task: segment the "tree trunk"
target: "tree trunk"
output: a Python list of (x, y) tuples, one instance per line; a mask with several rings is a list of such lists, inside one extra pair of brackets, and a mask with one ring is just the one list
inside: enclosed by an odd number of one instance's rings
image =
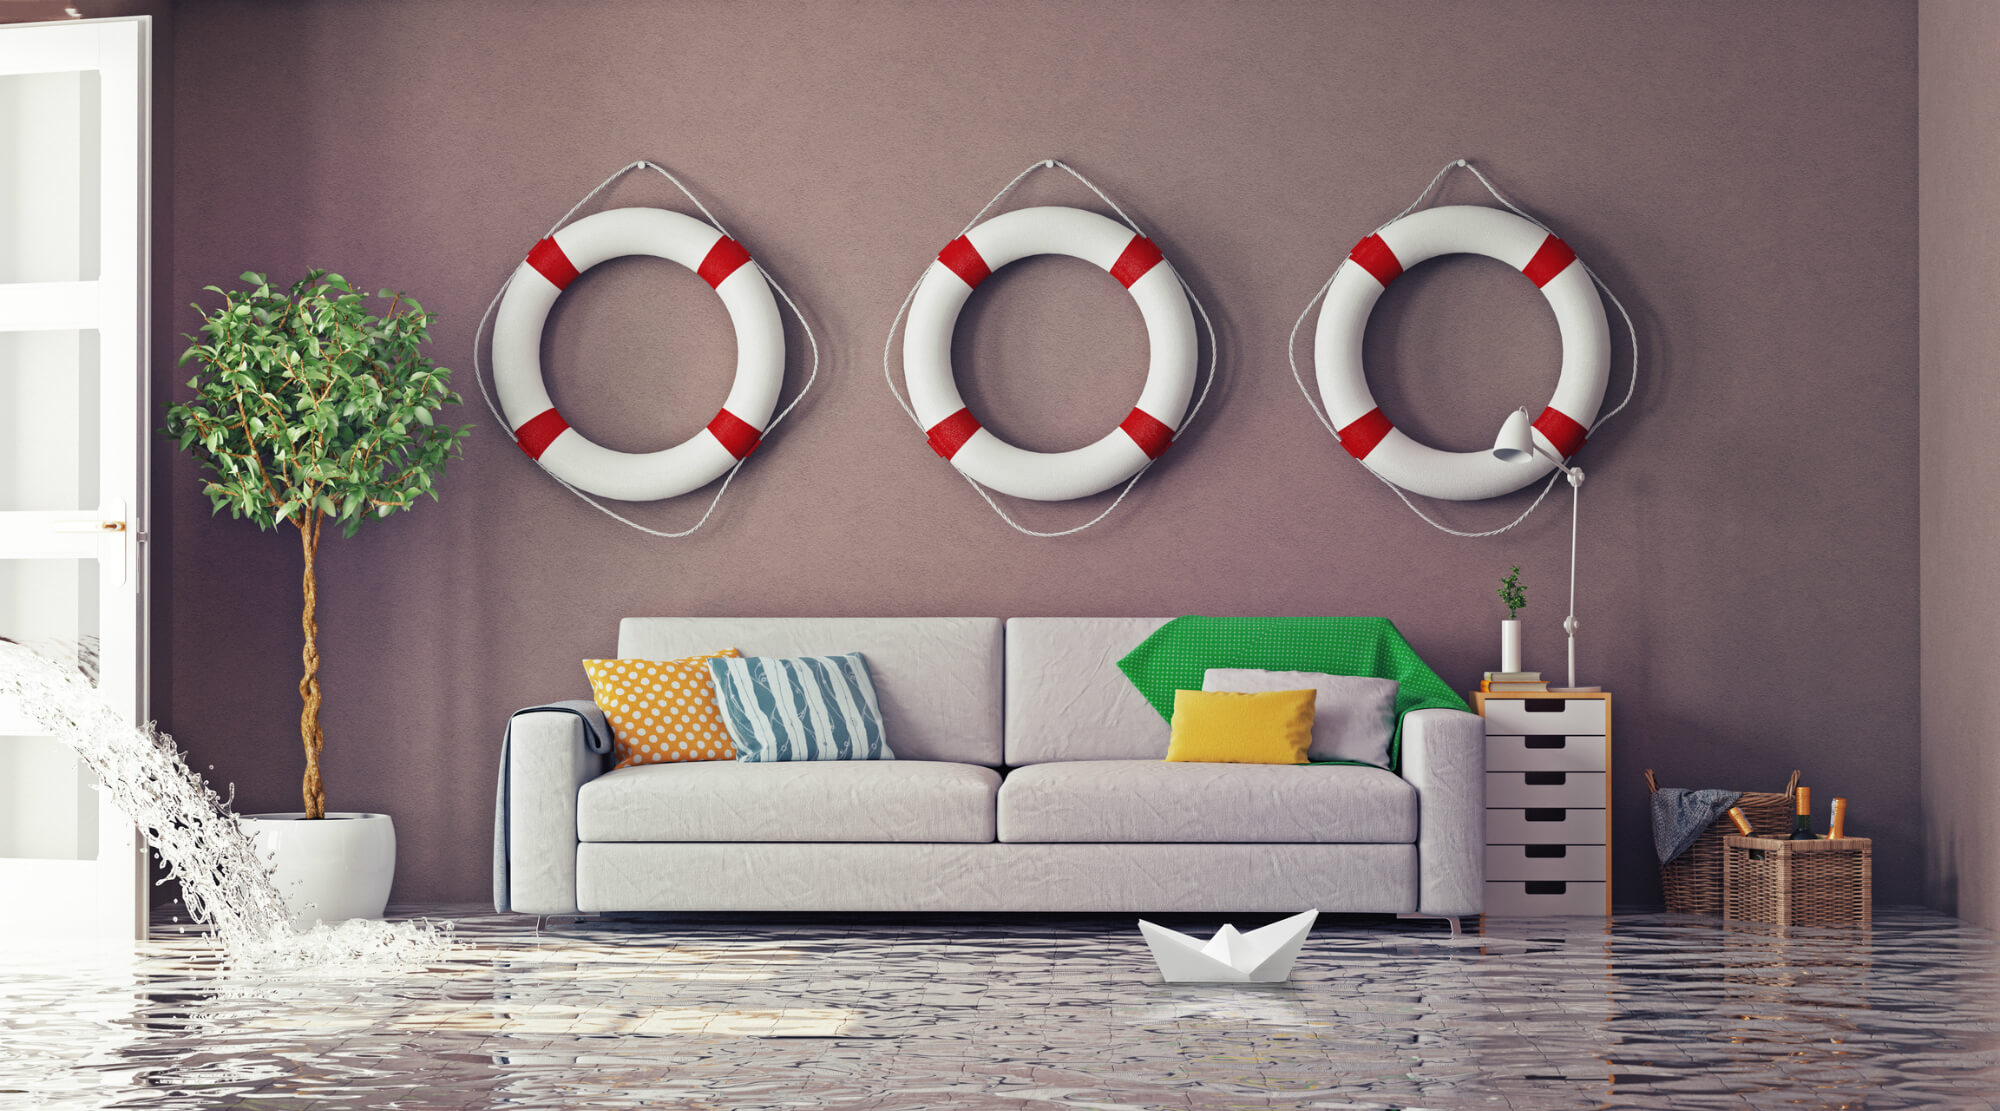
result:
[(319, 659), (317, 644), (315, 563), (322, 514), (315, 510), (300, 525), (304, 555), (302, 628), (304, 635), (303, 660), (304, 674), (299, 686), (303, 702), (300, 725), (306, 760), (303, 787), (304, 812), (307, 819), (321, 819), (325, 814), (324, 793), (319, 763), (323, 740), (319, 719), (321, 699), (318, 677)]

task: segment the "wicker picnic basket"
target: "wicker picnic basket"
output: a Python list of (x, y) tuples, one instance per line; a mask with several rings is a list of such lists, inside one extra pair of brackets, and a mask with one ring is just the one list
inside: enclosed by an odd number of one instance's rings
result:
[[(1715, 820), (1686, 852), (1661, 867), (1661, 882), (1666, 910), (1672, 912), (1720, 916), (1723, 908), (1723, 881), (1724, 837), (1737, 831), (1726, 815)], [(1788, 836), (1794, 811), (1794, 799), (1801, 773), (1795, 769), (1782, 793), (1743, 792), (1738, 804), (1758, 836)], [(1655, 793), (1660, 789), (1653, 769), (1644, 771), (1649, 793)]]

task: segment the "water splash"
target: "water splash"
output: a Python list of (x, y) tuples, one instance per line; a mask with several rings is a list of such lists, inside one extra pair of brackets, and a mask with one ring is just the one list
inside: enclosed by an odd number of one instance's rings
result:
[(0, 698), (14, 703), (45, 734), (68, 746), (97, 777), (103, 802), (117, 808), (143, 832), (168, 869), (166, 878), (179, 879), (184, 905), (232, 967), (265, 971), (340, 971), (434, 964), (456, 949), (449, 922), (355, 920), (298, 931), (290, 924), (288, 911), (251, 836), (225, 799), (187, 765), (173, 739), (152, 725), (131, 726), (100, 696), (85, 673), (26, 646), (0, 637)]

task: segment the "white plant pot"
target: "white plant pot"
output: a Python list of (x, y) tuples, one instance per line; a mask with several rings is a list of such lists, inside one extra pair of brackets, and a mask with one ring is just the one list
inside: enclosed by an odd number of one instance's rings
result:
[(382, 918), (394, 874), (396, 843), (392, 820), (385, 814), (328, 812), (322, 820), (308, 820), (298, 812), (246, 815), (242, 819), (263, 857), (274, 867), (273, 879), (290, 913), (293, 926), (306, 930), (316, 923), (333, 924), (353, 918)]
[(1517, 619), (1506, 619), (1501, 622), (1501, 665), (1499, 670), (1503, 672), (1518, 672), (1522, 670), (1521, 661), (1521, 622)]

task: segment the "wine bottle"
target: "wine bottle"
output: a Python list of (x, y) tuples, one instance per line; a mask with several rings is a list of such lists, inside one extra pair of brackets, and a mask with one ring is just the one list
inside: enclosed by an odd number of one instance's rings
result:
[(1795, 815), (1790, 840), (1810, 840), (1815, 839), (1812, 826), (1810, 795), (1810, 788), (1802, 786), (1797, 789)]

